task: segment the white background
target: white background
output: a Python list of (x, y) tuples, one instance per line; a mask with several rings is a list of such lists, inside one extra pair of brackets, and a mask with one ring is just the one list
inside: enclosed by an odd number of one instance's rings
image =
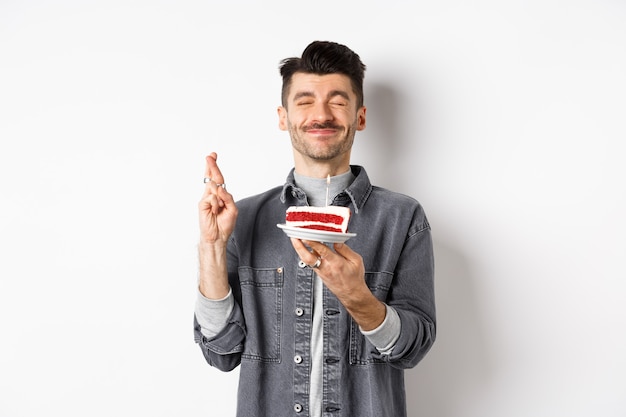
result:
[(622, 0), (418, 1), (229, 2), (174, 0), (23, 1), (1, 0), (0, 15), (0, 416), (234, 416), (237, 371), (224, 374), (206, 365), (191, 336), (196, 279), (196, 205), (203, 188), (204, 154), (217, 150), (230, 191), (239, 199), (282, 183), (292, 165), (289, 138), (277, 128), (280, 82), (277, 67), (282, 58), (298, 55), (311, 40), (335, 40), (354, 48), (366, 64), (367, 130), (358, 133), (352, 162), (365, 165), (374, 183), (417, 197), (425, 207), (433, 228), (437, 265), (438, 339), (429, 356), (406, 376), (410, 417), (622, 417), (626, 415), (626, 269), (624, 265), (626, 194), (623, 144), (626, 139), (626, 5)]

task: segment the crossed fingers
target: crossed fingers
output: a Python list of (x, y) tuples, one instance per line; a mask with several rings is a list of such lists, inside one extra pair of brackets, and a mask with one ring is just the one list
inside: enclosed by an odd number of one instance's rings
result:
[(225, 185), (223, 176), (217, 164), (217, 154), (213, 152), (206, 157), (206, 163), (204, 180), (205, 186), (203, 201), (211, 207), (211, 211), (215, 214), (225, 205), (224, 200), (225, 196), (224, 194), (220, 195), (221, 191), (225, 191)]

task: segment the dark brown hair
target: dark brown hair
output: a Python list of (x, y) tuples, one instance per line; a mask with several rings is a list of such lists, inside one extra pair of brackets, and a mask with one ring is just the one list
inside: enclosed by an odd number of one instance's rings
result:
[(292, 77), (296, 72), (324, 75), (337, 73), (345, 75), (350, 78), (353, 90), (357, 97), (357, 107), (362, 107), (364, 102), (363, 87), (364, 74), (366, 67), (361, 61), (360, 57), (354, 52), (346, 46), (334, 42), (322, 41), (314, 41), (306, 47), (300, 58), (296, 57), (288, 58), (282, 60), (279, 67), (283, 81), (281, 97), (282, 99), (282, 105), (286, 107), (288, 94), (291, 83)]

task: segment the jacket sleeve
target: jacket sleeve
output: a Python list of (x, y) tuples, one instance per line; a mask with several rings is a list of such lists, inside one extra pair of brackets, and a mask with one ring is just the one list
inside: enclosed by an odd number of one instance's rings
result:
[(199, 346), (207, 362), (212, 366), (223, 371), (230, 371), (237, 367), (240, 363), (246, 336), (246, 329), (244, 316), (241, 308), (240, 299), (239, 279), (237, 271), (237, 257), (234, 250), (234, 244), (229, 243), (228, 259), (229, 281), (234, 299), (233, 307), (224, 327), (212, 337), (206, 337), (203, 333), (196, 314), (194, 314), (194, 340)]
[(225, 327), (216, 335), (209, 339), (202, 334), (200, 326), (197, 319), (194, 314), (194, 336), (195, 342), (199, 345), (204, 356), (209, 365), (213, 366), (223, 371), (230, 371), (237, 367), (240, 363), (245, 339), (245, 326), (241, 309), (236, 302), (234, 307)]
[(429, 224), (424, 217), (422, 224), (414, 229), (407, 237), (394, 274), (394, 279), (387, 298), (386, 303), (395, 309), (401, 321), (401, 332), (390, 355), (374, 351), (373, 355), (395, 367), (405, 369), (414, 367), (426, 354), (434, 343), (436, 335), (436, 328), (434, 282), (434, 260), (432, 238)]

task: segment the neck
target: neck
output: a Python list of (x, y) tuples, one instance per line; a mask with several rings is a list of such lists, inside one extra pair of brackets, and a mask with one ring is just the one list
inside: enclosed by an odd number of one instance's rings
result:
[(331, 181), (327, 182), (328, 178), (314, 178), (301, 175), (296, 172), (294, 174), (294, 178), (296, 185), (304, 191), (307, 196), (308, 203), (312, 206), (322, 206), (331, 205), (334, 197), (344, 191), (354, 180), (354, 176), (350, 170), (337, 176), (332, 176)]
[(350, 164), (349, 157), (338, 160), (335, 159), (327, 161), (312, 160), (303, 158), (299, 155), (295, 155), (294, 159), (295, 165), (295, 172), (298, 174), (306, 177), (326, 179), (330, 175), (331, 177), (343, 174), (350, 171)]

